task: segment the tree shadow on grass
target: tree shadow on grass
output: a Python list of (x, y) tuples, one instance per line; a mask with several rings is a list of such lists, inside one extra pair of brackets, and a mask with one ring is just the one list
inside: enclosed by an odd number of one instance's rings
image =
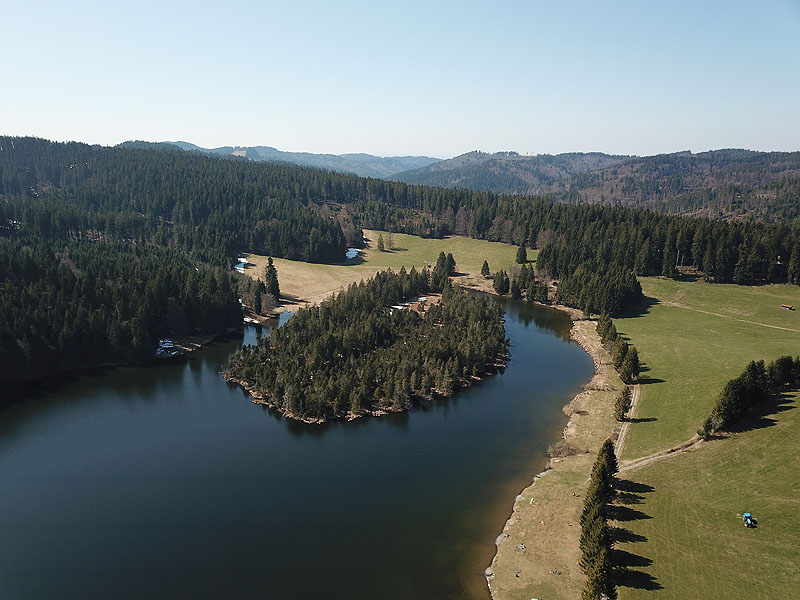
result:
[(651, 307), (659, 304), (659, 300), (656, 298), (644, 296), (642, 300), (637, 304), (626, 307), (618, 316), (622, 318), (638, 318), (646, 316), (650, 311)]
[(654, 563), (651, 559), (644, 557), (623, 550), (615, 549), (612, 552), (612, 556), (615, 564), (625, 569), (632, 567), (646, 567), (651, 565)]
[[(654, 576), (649, 573), (635, 569), (635, 567), (649, 567), (654, 563), (650, 558), (632, 553), (619, 547), (620, 545), (645, 542), (647, 538), (626, 528), (617, 526), (611, 526), (610, 531), (613, 542), (619, 546), (613, 549), (612, 554), (615, 565), (614, 579), (617, 587), (627, 587), (648, 590), (659, 590), (664, 588)], [(626, 479), (617, 479), (614, 486), (617, 492), (616, 502), (608, 508), (608, 518), (620, 523), (653, 518), (642, 511), (629, 507), (633, 504), (641, 504), (645, 498), (645, 494), (653, 493), (654, 489), (651, 485)]]
[(653, 486), (647, 484), (624, 479), (617, 479), (614, 486), (616, 490), (633, 493), (640, 494), (653, 492), (654, 490)]
[(640, 378), (637, 379), (637, 383), (644, 385), (663, 383), (666, 381), (660, 378), (648, 377)]
[(749, 413), (743, 420), (728, 428), (730, 433), (737, 433), (759, 429), (774, 426), (777, 422), (777, 418), (772, 418), (781, 413), (796, 409), (796, 399), (788, 392), (783, 392), (772, 396), (767, 400), (754, 406)]
[(627, 587), (651, 591), (662, 590), (663, 587), (654, 576), (648, 573), (628, 568), (622, 568), (615, 574), (615, 578), (617, 587)]
[(656, 417), (646, 417), (642, 418), (626, 418), (627, 421), (631, 423), (641, 423), (654, 422), (658, 420)]
[(626, 522), (638, 520), (651, 519), (652, 517), (638, 510), (629, 507), (629, 506), (618, 505), (614, 504), (608, 508), (608, 518), (621, 522)]
[[(610, 534), (612, 541), (619, 544), (624, 543), (635, 543), (646, 542), (648, 538), (647, 537), (633, 532), (628, 529), (620, 527), (610, 527)], [(651, 565), (652, 560), (640, 557), (643, 560), (648, 561)], [(647, 566), (645, 565), (637, 565), (640, 566)]]

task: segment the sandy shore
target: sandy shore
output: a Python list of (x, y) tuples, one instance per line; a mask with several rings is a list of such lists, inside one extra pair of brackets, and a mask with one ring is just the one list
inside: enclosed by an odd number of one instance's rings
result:
[(583, 493), (588, 484), (590, 471), (598, 450), (605, 439), (616, 436), (619, 426), (612, 416), (614, 400), (624, 387), (597, 335), (595, 322), (584, 318), (580, 311), (562, 306), (556, 307), (569, 313), (573, 320), (571, 336), (594, 359), (595, 371), (592, 380), (563, 410), (570, 417), (559, 442), (564, 448), (563, 456), (551, 458), (544, 472), (540, 473), (515, 499), (512, 513), (496, 541), (496, 554), (485, 574), (492, 598), (496, 600), (526, 599), (537, 597), (573, 599), (580, 596), (585, 578), (578, 567), (580, 527), (578, 521), (583, 505)]

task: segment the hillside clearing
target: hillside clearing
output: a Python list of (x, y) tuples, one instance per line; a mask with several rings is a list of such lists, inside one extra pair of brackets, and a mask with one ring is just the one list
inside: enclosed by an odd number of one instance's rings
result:
[[(511, 271), (520, 266), (515, 263), (517, 246), (455, 236), (443, 239), (426, 239), (410, 235), (373, 230), (363, 230), (369, 244), (358, 257), (338, 265), (316, 264), (275, 258), (274, 263), (277, 270), (282, 294), (295, 303), (288, 306), (289, 310), (306, 303), (318, 303), (331, 294), (387, 268), (398, 270), (404, 266), (408, 271), (412, 266), (420, 269), (435, 263), (440, 252), (453, 253), (458, 274), (454, 281), (466, 286), (478, 287), (487, 283), (479, 273), (483, 262), (487, 260), (492, 272), (502, 269)], [(266, 257), (249, 253), (246, 260), (253, 265), (245, 269), (245, 273), (253, 277), (263, 277)], [(377, 250), (378, 235), (383, 236), (388, 249), (391, 238), (392, 244), (390, 251), (382, 252)], [(528, 250), (529, 260), (534, 260), (537, 252)]]

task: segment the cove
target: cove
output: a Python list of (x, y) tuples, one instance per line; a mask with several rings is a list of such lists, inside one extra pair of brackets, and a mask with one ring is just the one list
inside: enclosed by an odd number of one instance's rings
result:
[(4, 598), (173, 598), (488, 598), (483, 572), (494, 554), (494, 541), (509, 516), (515, 496), (545, 464), (545, 447), (557, 439), (566, 421), (560, 410), (593, 375), (592, 359), (569, 339), (570, 320), (563, 312), (503, 299), (512, 356), (505, 371), (451, 397), (401, 414), (314, 426), (287, 420), (252, 402), (244, 391), (219, 376), (226, 358), (241, 343), (251, 343), (269, 329), (247, 325), (241, 335), (211, 344), (186, 358), (145, 367), (120, 368), (79, 376), (53, 390), (5, 405), (0, 414), (0, 595)]

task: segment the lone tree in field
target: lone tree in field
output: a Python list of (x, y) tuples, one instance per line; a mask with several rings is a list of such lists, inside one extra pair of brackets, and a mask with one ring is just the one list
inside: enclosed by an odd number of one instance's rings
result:
[(483, 278), (488, 278), (490, 271), (489, 266), (487, 260), (484, 260), (483, 264), (481, 268), (481, 274)]
[(527, 263), (527, 254), (526, 249), (524, 244), (519, 247), (516, 256), (516, 262), (519, 264), (523, 264)]
[(386, 250), (384, 240), (382, 234), (379, 234), (379, 236), (377, 242), (377, 247), (378, 251), (383, 252), (387, 251)]
[(278, 278), (276, 269), (273, 263), (272, 257), (268, 257), (268, 263), (265, 269), (265, 282), (267, 290), (274, 298), (277, 301), (280, 297), (280, 292)]

